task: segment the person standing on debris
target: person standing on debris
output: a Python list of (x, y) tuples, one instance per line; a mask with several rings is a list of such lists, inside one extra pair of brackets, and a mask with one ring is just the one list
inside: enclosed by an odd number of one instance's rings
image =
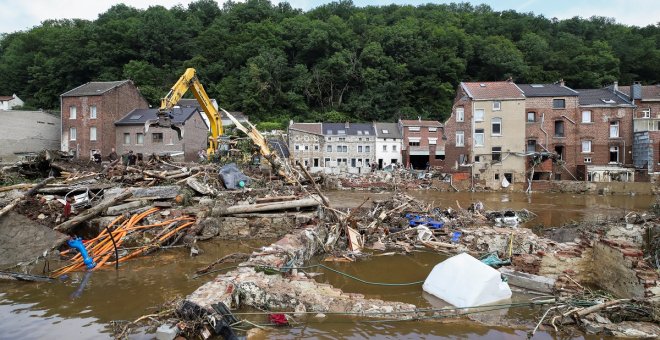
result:
[(111, 150), (110, 154), (108, 155), (108, 159), (111, 163), (112, 162), (118, 159), (118, 156), (114, 147)]
[(131, 165), (135, 165), (136, 163), (137, 157), (133, 152), (131, 149), (128, 154), (127, 161), (129, 166)]
[(430, 163), (428, 160), (426, 163), (426, 170), (429, 171), (430, 169)]

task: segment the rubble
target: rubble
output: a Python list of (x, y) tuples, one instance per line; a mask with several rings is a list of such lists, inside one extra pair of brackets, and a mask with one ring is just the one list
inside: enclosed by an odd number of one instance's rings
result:
[[(237, 254), (219, 259), (198, 271), (197, 276), (227, 269), (219, 264), (233, 262), (238, 266), (204, 284), (173, 309), (183, 319), (185, 305), (213, 316), (214, 306), (221, 302), (233, 308), (246, 306), (301, 318), (338, 313), (379, 318), (402, 319), (448, 317), (438, 311), (424, 311), (412, 304), (368, 298), (321, 283), (308, 269), (321, 268), (343, 274), (323, 265), (321, 261), (368, 261), (370, 256), (397, 254), (403, 255), (422, 250), (451, 255), (468, 253), (478, 259), (488, 255), (498, 256), (501, 275), (509, 279), (509, 285), (553, 295), (552, 305), (538, 326), (576, 326), (587, 332), (640, 336), (657, 335), (657, 299), (660, 292), (658, 218), (652, 213), (630, 214), (621, 220), (570, 228), (547, 235), (536, 235), (531, 229), (514, 227), (536, 216), (528, 210), (489, 211), (478, 201), (467, 207), (437, 207), (414, 198), (401, 190), (408, 189), (444, 190), (452, 187), (442, 174), (398, 169), (354, 176), (346, 174), (315, 176), (302, 167), (283, 180), (242, 163), (236, 166), (243, 176), (239, 180), (218, 176), (218, 166), (211, 164), (178, 164), (154, 156), (130, 167), (117, 162), (86, 165), (46, 151), (38, 160), (2, 169), (2, 179), (11, 178), (11, 185), (0, 188), (0, 204), (8, 213), (0, 218), (0, 237), (5, 245), (2, 268), (23, 268), (12, 272), (2, 272), (0, 278), (15, 279), (28, 278), (29, 268), (45, 256), (62, 267), (45, 273), (51, 278), (86, 268), (82, 257), (62, 245), (69, 236), (83, 236), (85, 247), (98, 267), (112, 265), (177, 244), (188, 246), (191, 254), (199, 253), (194, 243), (214, 237), (228, 239), (281, 238), (274, 243), (250, 254)], [(393, 194), (385, 199), (367, 199), (352, 209), (335, 209), (324, 195), (323, 188), (391, 190)], [(207, 320), (197, 318), (187, 334), (201, 332)], [(27, 183), (48, 175), (56, 176), (37, 184)], [(584, 287), (597, 287), (607, 294), (596, 293)], [(369, 284), (367, 278), (353, 277)], [(15, 183), (20, 177), (26, 183)]]

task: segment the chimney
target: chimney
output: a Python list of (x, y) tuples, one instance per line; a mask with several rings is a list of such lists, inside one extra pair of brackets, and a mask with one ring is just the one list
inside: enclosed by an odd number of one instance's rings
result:
[(294, 121), (292, 120), (289, 121), (289, 126), (293, 125)]
[(618, 85), (618, 81), (614, 81), (613, 84), (613, 91), (616, 92), (619, 90)]
[(349, 124), (348, 120), (345, 124), (345, 129), (348, 129), (349, 128)]
[(642, 99), (642, 86), (640, 82), (637, 81), (633, 83), (633, 84), (631, 87), (631, 96), (633, 100), (637, 100)]
[(564, 82), (563, 78), (559, 80), (559, 85), (563, 87), (565, 86), (565, 82)]
[(418, 121), (421, 122), (421, 116), (418, 116)]

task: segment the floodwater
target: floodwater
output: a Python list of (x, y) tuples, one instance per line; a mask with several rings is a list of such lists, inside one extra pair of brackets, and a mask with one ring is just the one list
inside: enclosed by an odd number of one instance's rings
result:
[[(471, 203), (478, 201), (482, 202), (487, 210), (511, 209), (515, 210), (526, 209), (538, 215), (534, 220), (528, 222), (526, 226), (533, 226), (542, 225), (548, 227), (557, 227), (572, 221), (595, 221), (621, 217), (631, 211), (647, 210), (655, 200), (654, 196), (648, 195), (593, 195), (558, 193), (533, 193), (529, 195), (524, 193), (465, 192), (441, 192), (428, 190), (430, 191), (414, 191), (408, 192), (411, 196), (432, 204), (443, 209), (460, 207), (465, 208), (469, 207)], [(355, 191), (345, 192), (334, 191), (326, 194), (332, 204), (338, 208), (354, 208), (360, 205), (368, 197), (373, 200), (383, 200), (389, 198), (393, 193), (375, 193)], [(363, 206), (370, 207), (368, 202)]]
[[(214, 276), (213, 274), (196, 279), (191, 278), (195, 270), (225, 255), (236, 252), (249, 252), (260, 246), (270, 244), (272, 239), (246, 242), (224, 241), (208, 241), (200, 244), (203, 254), (190, 258), (185, 248), (164, 250), (149, 256), (129, 261), (120, 267), (119, 271), (109, 269), (93, 272), (83, 287), (84, 273), (74, 273), (68, 281), (52, 283), (0, 282), (0, 339), (44, 339), (57, 338), (80, 339), (112, 339), (110, 324), (112, 320), (132, 320), (143, 315), (155, 312), (155, 308), (172, 299), (185, 296)], [(439, 207), (463, 207), (477, 200), (483, 202), (487, 209), (527, 209), (539, 215), (530, 225), (558, 226), (572, 220), (591, 220), (622, 216), (626, 211), (647, 209), (653, 201), (653, 196), (599, 196), (554, 194), (446, 193), (423, 191), (409, 193)], [(489, 327), (465, 321), (446, 323), (435, 321), (373, 322), (357, 318), (332, 316), (323, 319), (305, 318), (292, 327), (272, 330), (260, 337), (267, 339), (417, 339), (421, 338), (480, 339), (526, 339), (526, 332), (502, 327)], [(355, 263), (323, 263), (329, 266), (369, 281), (394, 283), (411, 282), (425, 279), (433, 266), (445, 258), (440, 255), (428, 252), (417, 252), (407, 256), (375, 256), (368, 260)], [(370, 298), (407, 302), (423, 307), (442, 307), (442, 302), (422, 292), (421, 286), (386, 287), (362, 284), (331, 272), (319, 269), (323, 273), (317, 280), (330, 283), (346, 292), (360, 293)], [(332, 192), (328, 194), (333, 205), (339, 207), (357, 207), (367, 196), (373, 199), (386, 199), (390, 194), (377, 194), (357, 192)], [(521, 319), (521, 324), (528, 325), (541, 309), (524, 308), (503, 310), (495, 314)], [(552, 339), (553, 335), (539, 331), (533, 339)], [(154, 334), (140, 334), (132, 335), (131, 339), (152, 339)], [(513, 301), (521, 301), (531, 297), (514, 293)], [(257, 318), (255, 322), (266, 322)]]

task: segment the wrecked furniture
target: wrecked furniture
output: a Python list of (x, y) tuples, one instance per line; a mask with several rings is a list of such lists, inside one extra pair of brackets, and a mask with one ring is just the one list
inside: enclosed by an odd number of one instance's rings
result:
[(457, 307), (470, 307), (479, 306), (511, 298), (512, 293), (507, 283), (502, 280), (501, 273), (466, 253), (463, 253), (452, 257), (436, 265), (423, 284), (423, 290)]

